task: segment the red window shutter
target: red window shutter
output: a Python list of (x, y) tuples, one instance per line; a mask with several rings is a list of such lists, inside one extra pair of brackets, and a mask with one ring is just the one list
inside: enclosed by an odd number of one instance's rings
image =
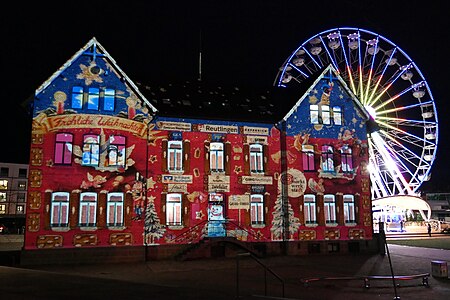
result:
[(51, 204), (51, 196), (52, 196), (51, 192), (46, 192), (44, 196), (44, 209), (45, 207), (43, 222), (44, 228), (45, 230), (49, 230), (50, 228), (50, 214), (52, 213)]
[(225, 173), (226, 175), (230, 175), (231, 165), (232, 160), (231, 157), (231, 144), (230, 142), (226, 142), (225, 145), (225, 159), (224, 164), (225, 162)]
[(183, 223), (184, 227), (189, 227), (190, 225), (190, 212), (191, 214), (190, 204), (189, 200), (187, 198), (187, 194), (183, 194), (182, 197), (182, 207)]
[(268, 193), (267, 192), (264, 196), (264, 201), (263, 205), (264, 213), (264, 224), (268, 225), (269, 223), (269, 209), (267, 209), (271, 206), (269, 206), (270, 202), (270, 194)]
[(263, 145), (263, 160), (264, 158), (263, 166), (265, 175), (269, 175), (270, 174), (268, 169), (269, 155), (269, 149), (268, 145)]
[(80, 194), (78, 193), (72, 193), (70, 194), (69, 205), (69, 224), (71, 229), (75, 229), (78, 225), (79, 215), (79, 204)]
[(101, 193), (98, 195), (97, 216), (97, 227), (101, 229), (106, 227), (106, 220), (107, 216), (106, 215), (107, 211), (106, 206), (106, 202), (107, 194), (105, 193)]
[(243, 146), (244, 164), (244, 171), (243, 169), (244, 175), (250, 175), (250, 151), (249, 144), (244, 144)]
[(304, 205), (304, 195), (301, 195), (299, 198), (299, 207), (303, 208), (302, 209), (299, 214), (299, 220), (300, 224), (305, 224), (305, 215), (304, 208), (305, 210)]
[(183, 156), (184, 154), (183, 161), (183, 166), (184, 174), (189, 174), (190, 172), (190, 154), (191, 156), (190, 149), (190, 141), (186, 141), (186, 139), (183, 143)]
[(163, 141), (162, 139), (161, 149), (162, 147), (161, 162), (161, 169), (163, 173), (166, 173), (168, 171), (167, 168), (168, 150), (168, 140), (164, 139)]
[(360, 194), (355, 194), (354, 198), (355, 204), (354, 202), (355, 210), (355, 218), (356, 224), (361, 224), (360, 217), (360, 202), (361, 204), (360, 198)]
[(343, 195), (341, 194), (336, 194), (337, 213), (337, 219), (338, 225), (344, 226), (344, 210)]
[(204, 143), (205, 151), (204, 169), (204, 173), (206, 174), (210, 174), (210, 150), (209, 152), (210, 147), (210, 143), (211, 142), (207, 141)]
[(129, 225), (130, 227), (132, 222), (133, 208), (133, 203), (132, 194), (130, 193), (126, 193), (125, 196), (124, 218), (125, 222), (125, 226), (129, 227)]
[(160, 219), (160, 223), (161, 225), (165, 225), (166, 223), (166, 203), (167, 195), (166, 193), (162, 193), (161, 195), (160, 208), (160, 213), (159, 215)]
[(316, 209), (318, 225), (321, 226), (325, 226), (324, 206), (324, 199), (323, 194), (317, 194), (317, 201), (316, 205), (317, 205)]

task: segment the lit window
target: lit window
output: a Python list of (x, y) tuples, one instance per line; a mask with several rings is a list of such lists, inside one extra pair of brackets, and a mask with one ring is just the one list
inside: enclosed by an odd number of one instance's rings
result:
[(250, 201), (251, 209), (251, 224), (264, 224), (264, 208), (263, 195), (257, 194), (252, 194), (251, 197), (251, 203)]
[(95, 193), (90, 192), (80, 193), (80, 204), (79, 225), (81, 226), (92, 227), (96, 225), (96, 221), (97, 199), (97, 194)]
[(69, 205), (69, 192), (56, 192), (52, 194), (51, 203), (51, 217), (50, 222), (52, 227), (68, 227)]
[(259, 144), (251, 144), (249, 148), (250, 150), (250, 169), (252, 173), (259, 173), (264, 172), (263, 165), (264, 160), (263, 159), (263, 146)]
[(305, 224), (316, 224), (316, 202), (315, 195), (307, 194), (308, 195), (304, 195), (304, 210)]
[(0, 214), (6, 214), (6, 204), (0, 204)]
[(115, 107), (115, 90), (113, 89), (105, 89), (104, 94), (104, 110), (107, 111), (114, 111)]
[(108, 155), (108, 165), (111, 166), (125, 166), (126, 157), (125, 154), (125, 137), (121, 136), (112, 136), (109, 138)]
[(27, 184), (27, 182), (25, 181), (21, 181), (19, 182), (18, 183), (18, 190), (26, 190)]
[(182, 171), (183, 169), (182, 163), (183, 153), (182, 141), (169, 141), (168, 144), (168, 161), (167, 159), (168, 166), (168, 170), (171, 171)]
[(55, 154), (54, 163), (57, 164), (62, 164), (69, 165), (71, 164), (72, 152), (72, 147), (73, 137), (71, 134), (65, 133), (60, 133), (56, 135), (55, 148)]
[(16, 208), (16, 213), (19, 214), (23, 214), (24, 212), (24, 205), (17, 205)]
[(323, 145), (322, 148), (322, 170), (325, 172), (333, 172), (334, 170), (333, 151), (333, 147), (328, 145)]
[(124, 198), (123, 193), (109, 193), (107, 199), (107, 226), (123, 226), (123, 208)]
[(314, 149), (313, 145), (302, 145), (302, 154), (303, 170), (306, 171), (313, 171), (315, 170), (314, 161)]
[(321, 107), (322, 113), (321, 111), (322, 119), (323, 124), (328, 125), (332, 124), (331, 123), (330, 116), (330, 109), (328, 105), (322, 105)]
[(167, 195), (166, 202), (166, 225), (182, 225), (181, 219), (182, 195), (177, 193), (172, 193)]
[(336, 222), (336, 209), (335, 196), (330, 194), (326, 195), (324, 195), (324, 206), (325, 220), (327, 224)]
[(83, 88), (78, 86), (76, 86), (72, 88), (72, 105), (71, 103), (72, 108), (77, 109), (82, 109), (83, 105)]
[(0, 192), (0, 202), (6, 202), (7, 193), (5, 192)]
[(8, 180), (0, 180), (0, 190), (7, 190), (8, 188)]
[(333, 107), (333, 120), (335, 125), (342, 125), (342, 115), (341, 108), (337, 106)]
[(352, 154), (352, 150), (348, 145), (344, 145), (341, 149), (341, 167), (343, 172), (345, 173), (349, 173), (353, 172)]
[(99, 89), (97, 88), (89, 88), (89, 91), (87, 104), (87, 108), (93, 110), (98, 110), (99, 104)]
[(98, 166), (99, 162), (100, 150), (100, 136), (98, 135), (94, 135), (90, 134), (88, 135), (84, 135), (84, 140), (82, 158), (82, 165), (87, 166)]
[(318, 105), (310, 105), (310, 114), (311, 124), (319, 124), (319, 109)]
[(223, 172), (224, 170), (224, 147), (223, 143), (222, 143), (215, 142), (210, 144), (210, 167), (212, 171), (219, 172)]
[(355, 209), (354, 196), (352, 195), (345, 195), (343, 196), (344, 208), (344, 219), (345, 223), (355, 223)]

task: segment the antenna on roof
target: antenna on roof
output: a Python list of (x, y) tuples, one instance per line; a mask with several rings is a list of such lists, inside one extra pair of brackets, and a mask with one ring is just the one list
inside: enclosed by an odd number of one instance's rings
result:
[(198, 65), (199, 69), (199, 74), (198, 81), (201, 81), (201, 75), (202, 67), (201, 69), (202, 65), (201, 67), (202, 59), (202, 41), (201, 30), (200, 28), (199, 37), (199, 67)]

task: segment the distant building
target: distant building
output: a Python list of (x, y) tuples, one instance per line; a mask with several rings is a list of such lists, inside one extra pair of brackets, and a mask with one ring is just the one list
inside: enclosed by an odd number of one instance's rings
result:
[[(157, 93), (148, 88), (146, 97), (96, 40), (92, 39), (36, 90), (33, 103), (28, 206), (23, 261), (36, 264), (45, 254), (48, 260), (93, 259), (93, 255), (76, 258), (81, 252), (116, 257), (119, 250), (125, 256), (137, 249), (145, 250), (145, 257), (155, 259), (179, 256), (219, 256), (239, 247), (261, 254), (298, 254), (359, 251), (369, 251), (372, 239), (372, 224), (367, 136), (367, 114), (332, 66), (325, 67), (302, 93), (291, 98), (292, 107), (279, 116), (265, 114), (254, 120), (242, 116), (252, 116), (252, 108), (243, 106), (232, 111), (229, 119), (210, 118), (204, 105), (211, 105), (216, 114), (225, 109), (227, 97), (220, 103), (205, 103), (188, 111), (198, 116), (186, 116), (183, 105), (186, 99), (202, 93), (198, 88), (177, 98), (155, 99)], [(236, 88), (232, 94), (244, 102), (256, 102)], [(53, 251), (60, 249), (72, 254), (63, 259)], [(155, 103), (165, 103), (170, 108), (162, 114)], [(225, 249), (223, 243), (234, 245)], [(281, 101), (274, 96), (271, 102)]]
[(436, 220), (450, 222), (450, 193), (427, 193), (425, 194), (425, 198), (424, 200), (430, 205), (432, 213), (431, 214), (431, 218)]
[(26, 205), (28, 185), (28, 164), (2, 163), (0, 162), (0, 224), (5, 225), (8, 233), (23, 233), (25, 222)]

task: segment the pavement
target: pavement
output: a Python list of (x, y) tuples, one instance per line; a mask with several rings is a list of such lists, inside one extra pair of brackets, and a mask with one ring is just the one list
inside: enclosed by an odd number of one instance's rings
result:
[[(0, 266), (0, 299), (141, 299), (156, 299), (160, 300), (173, 299), (195, 300), (210, 299), (303, 299), (314, 300), (335, 299), (339, 300), (364, 299), (414, 299), (447, 300), (450, 296), (450, 279), (432, 276), (431, 261), (450, 262), (450, 250), (401, 246), (389, 244), (385, 255), (377, 254), (323, 254), (303, 256), (280, 256), (263, 258), (257, 261), (248, 256), (238, 256), (234, 258), (205, 259), (179, 262), (170, 260), (129, 263), (77, 265), (47, 265), (27, 267), (16, 267)], [(365, 288), (363, 280), (321, 280), (305, 285), (302, 280), (310, 278), (380, 275), (392, 276), (390, 259), (394, 275), (411, 275), (430, 273), (429, 286), (424, 286), (421, 279), (403, 280), (396, 280), (395, 289), (392, 279), (370, 281), (370, 288)], [(275, 275), (263, 268), (259, 263), (266, 264)], [(280, 280), (284, 281), (284, 288)]]

